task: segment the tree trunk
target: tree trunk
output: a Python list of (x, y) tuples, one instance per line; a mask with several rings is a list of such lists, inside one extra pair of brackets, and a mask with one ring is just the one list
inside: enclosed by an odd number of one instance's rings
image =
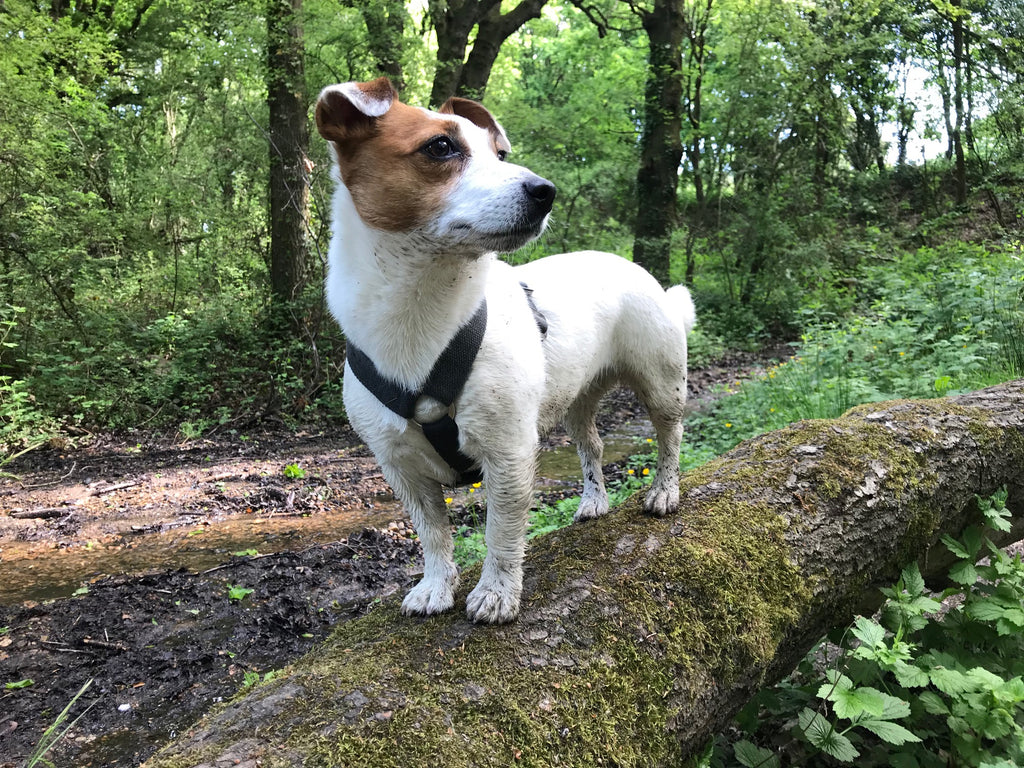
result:
[(280, 309), (296, 298), (303, 285), (306, 269), (306, 227), (308, 204), (307, 161), (308, 135), (304, 80), (303, 36), (301, 22), (302, 0), (267, 0), (268, 54), (268, 72), (267, 76), (270, 144), (270, 265), (271, 289), (274, 302)]
[(388, 77), (398, 91), (402, 92), (405, 86), (402, 58), (405, 23), (409, 16), (404, 0), (385, 0), (381, 2), (358, 2), (350, 0), (345, 4), (358, 6), (367, 28), (369, 46), (380, 74)]
[(455, 95), (476, 100), (482, 100), (491, 71), (504, 41), (530, 20), (539, 17), (546, 0), (522, 0), (515, 8), (504, 14), (501, 13), (500, 4), (495, 6), (479, 20), (477, 33), (471, 51), (464, 67), (462, 67)]
[(642, 24), (649, 38), (650, 51), (646, 85), (644, 122), (641, 139), (641, 155), (637, 178), (637, 215), (634, 233), (633, 260), (644, 267), (664, 285), (668, 285), (672, 233), (676, 224), (678, 171), (683, 151), (681, 136), (682, 120), (682, 66), (681, 53), (685, 27), (684, 0), (655, 0), (652, 11), (642, 14)]
[[(1024, 379), (956, 398), (870, 404), (853, 409), (840, 419), (801, 422), (745, 442), (725, 456), (681, 477), (682, 511), (660, 520), (641, 516), (639, 495), (598, 521), (572, 526), (534, 541), (527, 556), (522, 615), (516, 623), (498, 627), (471, 625), (459, 611), (425, 620), (401, 617), (394, 598), (361, 619), (340, 626), (322, 646), (283, 671), (281, 675), (215, 713), (148, 763), (151, 768), (238, 764), (272, 766), (423, 766), (679, 765), (725, 725), (756, 690), (783, 677), (827, 630), (879, 605), (878, 587), (894, 582), (901, 567), (917, 558), (927, 578), (946, 566), (930, 550), (943, 532), (957, 534), (978, 515), (974, 499), (1007, 484), (1015, 528), (1002, 541), (1024, 537)], [(476, 569), (464, 578), (461, 599), (479, 574)]]
[(693, 177), (694, 193), (694, 204), (687, 235), (686, 260), (684, 283), (692, 286), (696, 269), (694, 246), (698, 237), (704, 234), (708, 216), (708, 203), (705, 182), (706, 170), (703, 166), (702, 146), (704, 141), (703, 107), (703, 85), (709, 53), (706, 34), (711, 20), (713, 0), (701, 0), (692, 6), (691, 15), (684, 14), (684, 33), (689, 44), (689, 52), (683, 90), (685, 99), (686, 115), (689, 125), (688, 137), (685, 146), (685, 154), (689, 160)]
[(469, 37), (477, 22), (500, 4), (500, 0), (429, 0), (428, 5), (430, 18), (437, 40), (437, 60), (430, 101), (431, 107), (438, 107), (455, 94), (463, 69)]
[(964, 29), (963, 20), (960, 14), (961, 0), (950, 0), (954, 13), (952, 20), (954, 79), (954, 100), (955, 120), (952, 137), (955, 161), (955, 198), (958, 206), (967, 206), (967, 184), (966, 161), (963, 143), (964, 115), (965, 111), (964, 100)]

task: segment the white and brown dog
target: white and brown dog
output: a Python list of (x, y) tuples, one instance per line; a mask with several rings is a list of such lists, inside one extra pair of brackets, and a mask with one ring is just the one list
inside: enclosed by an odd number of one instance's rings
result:
[[(422, 426), (446, 414), (455, 417), (460, 452), (481, 470), (487, 488), (486, 554), (481, 577), (467, 599), (468, 618), (484, 623), (514, 620), (519, 610), (526, 529), (534, 485), (538, 435), (562, 420), (577, 445), (583, 469), (584, 489), (576, 520), (598, 517), (609, 510), (602, 474), (602, 444), (594, 422), (600, 397), (617, 382), (630, 386), (645, 403), (657, 432), (660, 461), (643, 509), (656, 516), (672, 512), (678, 507), (678, 460), (686, 395), (687, 333), (696, 321), (693, 305), (684, 286), (664, 290), (645, 270), (613, 254), (587, 252), (556, 255), (514, 268), (496, 259), (495, 253), (515, 250), (542, 234), (556, 193), (553, 185), (525, 168), (504, 161), (510, 147), (504, 131), (487, 110), (476, 102), (453, 97), (436, 112), (401, 104), (388, 79), (332, 85), (322, 91), (315, 110), (319, 132), (332, 145), (337, 175), (327, 287), (329, 306), (351, 345), (344, 383), (344, 400), (350, 422), (370, 447), (420, 535), (425, 559), (424, 578), (407, 594), (402, 607), (406, 614), (434, 614), (452, 608), (459, 577), (443, 490), (460, 476), (429, 442)], [(412, 417), (399, 415), (352, 370), (352, 347), (360, 351), (385, 382), (417, 396), (452, 339), (472, 321), (486, 301), (486, 326), (469, 374), (451, 407), (427, 396), (417, 398)]]

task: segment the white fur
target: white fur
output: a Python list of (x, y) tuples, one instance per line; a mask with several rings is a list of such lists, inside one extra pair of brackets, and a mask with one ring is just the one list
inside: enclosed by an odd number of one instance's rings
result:
[[(327, 288), (329, 307), (350, 340), (372, 359), (382, 374), (418, 391), (439, 354), (487, 296), (487, 330), (470, 376), (455, 405), (462, 452), (481, 463), (487, 490), (486, 556), (480, 580), (467, 599), (467, 616), (478, 622), (512, 621), (519, 609), (527, 519), (532, 498), (539, 433), (563, 420), (579, 447), (584, 473), (584, 492), (577, 519), (592, 518), (609, 511), (601, 473), (601, 442), (593, 422), (599, 397), (618, 381), (631, 385), (646, 404), (657, 430), (661, 460), (644, 508), (656, 515), (675, 511), (678, 505), (678, 456), (686, 391), (686, 333), (696, 320), (693, 305), (683, 286), (666, 292), (642, 268), (611, 254), (587, 252), (551, 256), (515, 269), (497, 260), (491, 250), (520, 246), (540, 232), (547, 218), (532, 232), (516, 227), (523, 211), (523, 182), (535, 177), (525, 169), (497, 160), (484, 130), (457, 117), (473, 154), (436, 219), (410, 232), (385, 232), (368, 227), (356, 212), (350, 194), (337, 177)], [(458, 575), (442, 485), (454, 483), (456, 474), (434, 452), (417, 425), (404, 421), (379, 402), (346, 367), (343, 396), (350, 421), (374, 453), (397, 496), (403, 501), (422, 542), (425, 559), (424, 577), (402, 602), (405, 614), (433, 614), (453, 607)], [(519, 282), (526, 281), (550, 326), (543, 340)]]

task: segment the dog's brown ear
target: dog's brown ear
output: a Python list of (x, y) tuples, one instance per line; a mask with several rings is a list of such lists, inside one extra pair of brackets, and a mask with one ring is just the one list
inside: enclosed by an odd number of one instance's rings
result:
[(373, 81), (361, 83), (352, 82), (328, 86), (321, 92), (316, 105), (315, 116), (318, 131), (325, 140), (342, 143), (366, 134), (372, 129), (375, 120), (387, 113), (398, 95), (388, 78), (383, 77)]
[(496, 153), (503, 155), (511, 150), (511, 145), (503, 128), (486, 108), (478, 102), (460, 97), (451, 97), (442, 105), (438, 111), (443, 114), (453, 114), (466, 118), (478, 126), (488, 131), (491, 136)]

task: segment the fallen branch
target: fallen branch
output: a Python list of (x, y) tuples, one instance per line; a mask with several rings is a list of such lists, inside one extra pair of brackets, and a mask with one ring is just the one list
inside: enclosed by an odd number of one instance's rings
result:
[(636, 496), (612, 514), (535, 540), (528, 553), (522, 615), (516, 623), (500, 627), (472, 626), (458, 611), (424, 621), (400, 617), (397, 599), (335, 630), (329, 640), (273, 679), (215, 713), (147, 763), (152, 768), (248, 763), (269, 766), (594, 766), (679, 765), (724, 726), (755, 690), (784, 676), (827, 630), (879, 605), (878, 587), (893, 582), (902, 566), (917, 558), (927, 578), (946, 566), (931, 550), (942, 533), (957, 534), (979, 516), (974, 499), (1007, 485), (1014, 526), (1003, 542), (1024, 537), (1024, 380), (965, 396), (931, 401), (898, 401), (857, 407), (837, 420), (801, 422), (745, 442), (725, 456), (681, 478), (681, 513), (658, 521), (643, 517)]
[(20, 510), (11, 512), (9, 516), (16, 519), (50, 519), (65, 516), (72, 513), (74, 509), (66, 507), (47, 507), (30, 510)]
[(108, 486), (100, 487), (91, 489), (86, 495), (88, 497), (96, 497), (133, 487), (139, 485), (142, 481), (137, 480), (135, 481), (130, 481)]

